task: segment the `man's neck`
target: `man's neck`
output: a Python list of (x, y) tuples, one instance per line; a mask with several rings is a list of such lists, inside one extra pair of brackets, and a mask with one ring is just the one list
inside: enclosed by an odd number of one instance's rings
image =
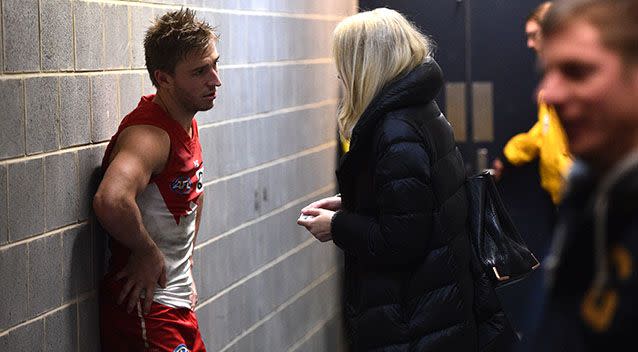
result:
[(160, 106), (170, 117), (178, 122), (191, 137), (192, 135), (192, 120), (194, 117), (194, 113), (188, 112), (183, 109), (179, 103), (169, 94), (165, 92), (158, 90), (154, 98), (153, 97), (153, 102)]

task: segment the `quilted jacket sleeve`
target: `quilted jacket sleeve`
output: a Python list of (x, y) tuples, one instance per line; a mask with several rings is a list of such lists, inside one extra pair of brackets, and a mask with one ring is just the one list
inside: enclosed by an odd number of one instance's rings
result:
[(433, 193), (430, 184), (430, 160), (423, 143), (412, 126), (402, 120), (393, 120), (390, 128), (384, 128), (378, 138), (376, 160), (373, 177), (374, 193), (379, 216), (366, 216), (345, 211), (337, 212), (333, 218), (332, 225), (333, 241), (343, 250), (357, 257), (360, 261), (391, 265), (405, 265), (410, 264), (424, 257), (428, 241), (433, 225), (433, 215), (435, 204)]

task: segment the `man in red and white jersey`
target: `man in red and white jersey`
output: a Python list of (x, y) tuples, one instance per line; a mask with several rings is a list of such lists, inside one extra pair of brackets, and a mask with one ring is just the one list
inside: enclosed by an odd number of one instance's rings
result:
[(197, 296), (192, 274), (192, 256), (203, 203), (202, 182), (204, 168), (195, 113), (213, 108), (217, 87), (221, 86), (217, 65), (219, 55), (216, 48), (217, 36), (209, 24), (196, 18), (192, 10), (182, 9), (159, 16), (147, 32), (144, 43), (147, 70), (158, 93), (142, 97), (137, 107), (124, 118), (108, 146), (103, 161), (104, 177), (94, 198), (93, 207), (100, 222), (110, 235), (111, 262), (101, 288), (100, 303), (101, 341), (103, 351), (205, 351), (194, 310)]

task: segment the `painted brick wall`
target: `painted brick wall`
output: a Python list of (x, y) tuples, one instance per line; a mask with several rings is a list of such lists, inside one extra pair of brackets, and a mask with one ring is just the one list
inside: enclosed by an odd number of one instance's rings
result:
[(99, 351), (97, 288), (104, 269), (105, 236), (91, 216), (90, 202), (96, 187), (99, 166), (106, 144), (123, 116), (136, 105), (141, 95), (154, 92), (144, 67), (142, 38), (153, 17), (186, 4), (219, 29), (222, 85), (215, 109), (197, 115), (205, 157), (206, 205), (195, 254), (195, 274), (201, 299), (196, 312), (209, 351), (339, 351), (343, 341), (339, 313), (339, 252), (331, 245), (320, 244), (295, 224), (299, 209), (310, 201), (334, 193), (335, 139), (338, 86), (330, 53), (330, 35), (337, 21), (356, 11), (356, 0), (250, 0), (122, 1), (0, 0), (0, 248), (0, 351)]

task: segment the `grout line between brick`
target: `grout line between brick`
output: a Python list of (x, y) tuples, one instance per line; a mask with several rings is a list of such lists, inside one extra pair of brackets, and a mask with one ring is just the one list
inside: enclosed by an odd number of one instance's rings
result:
[(77, 40), (76, 35), (76, 25), (75, 21), (76, 9), (76, 3), (72, 1), (71, 6), (71, 26), (72, 24), (71, 33), (72, 44), (73, 58), (73, 71), (77, 70), (77, 59), (76, 55), (77, 51), (76, 40)]
[(293, 352), (300, 347), (322, 329), (326, 326), (329, 321), (333, 319), (339, 315), (339, 309), (336, 312), (327, 318), (322, 319), (315, 324), (305, 335), (288, 349), (287, 352)]
[[(80, 170), (81, 166), (79, 161), (80, 157), (79, 153), (77, 151), (73, 152), (73, 153), (76, 170), (76, 184), (79, 185), (81, 184), (80, 177), (81, 175)], [(81, 219), (80, 218), (80, 190), (78, 185), (77, 193), (78, 197), (75, 197), (75, 219), (78, 223)], [(90, 217), (90, 213), (91, 211), (89, 209), (89, 219)]]
[(301, 244), (285, 253), (282, 255), (267, 263), (263, 266), (249, 274), (243, 277), (216, 294), (200, 303), (196, 306), (196, 311), (207, 305), (236, 288), (242, 285), (246, 282), (255, 277), (259, 275), (265, 271), (273, 267), (284, 260), (306, 248), (313, 244), (317, 240), (313, 238), (307, 240)]
[(23, 107), (23, 120), (24, 124), (23, 134), (24, 144), (23, 157), (28, 155), (27, 150), (28, 150), (27, 137), (28, 122), (27, 119), (28, 112), (26, 93), (26, 86), (27, 82), (26, 79), (21, 79), (22, 84), (21, 95)]
[(335, 189), (335, 184), (333, 182), (304, 196), (291, 201), (269, 212), (226, 231), (215, 237), (197, 244), (194, 249), (198, 250), (233, 234), (245, 228), (247, 228), (268, 218), (283, 212), (304, 201), (307, 201), (319, 195)]
[(130, 69), (134, 66), (133, 61), (132, 46), (133, 48), (132, 30), (133, 32), (132, 19), (132, 8), (129, 6), (127, 6), (127, 37), (128, 57), (127, 68)]
[[(294, 18), (313, 20), (336, 21), (343, 19), (348, 16), (332, 14), (295, 13), (260, 11), (249, 10), (245, 9), (213, 9), (205, 7), (190, 5), (188, 5), (189, 8), (199, 12), (227, 13), (228, 14), (247, 15)], [(173, 9), (179, 9), (179, 5), (169, 4), (146, 3), (142, 4), (138, 2), (113, 0), (82, 0), (82, 2), (94, 3), (111, 4), (148, 7), (164, 9), (168, 10)]]
[[(44, 193), (44, 204), (45, 202), (46, 203), (47, 197), (47, 170), (45, 160), (46, 158), (42, 157), (44, 158), (39, 159), (43, 171), (42, 184), (43, 189)], [(44, 232), (46, 233), (48, 229), (48, 214), (49, 210), (46, 204), (43, 207), (44, 209)]]
[(38, 16), (38, 41), (39, 67), (40, 71), (43, 71), (43, 62), (42, 51), (43, 53), (42, 46), (42, 25), (41, 20), (42, 22), (41, 15), (41, 0), (38, 0), (38, 10), (37, 8)]
[(89, 109), (89, 143), (94, 143), (93, 128), (93, 122), (94, 118), (93, 113), (93, 81), (92, 77), (87, 78), (88, 83), (88, 87)]
[(108, 141), (104, 141), (96, 143), (83, 145), (79, 146), (75, 146), (55, 151), (47, 152), (25, 156), (7, 159), (0, 161), (0, 165), (10, 165), (16, 163), (33, 160), (50, 156), (55, 155), (63, 154), (71, 152), (75, 152), (96, 147), (108, 145)]
[[(317, 108), (337, 103), (337, 99), (332, 99), (317, 103), (310, 104), (290, 108), (286, 108), (278, 110), (225, 121), (199, 126), (200, 131), (209, 128), (227, 124), (252, 120), (261, 118), (265, 118), (279, 114), (290, 112), (299, 111), (311, 108)], [(74, 146), (54, 151), (46, 152), (24, 156), (0, 160), (0, 165), (7, 165), (42, 158), (48, 156), (80, 151), (86, 149), (107, 145), (109, 141), (102, 141), (78, 146)], [(92, 115), (92, 87), (90, 79), (89, 81), (89, 118), (89, 131), (91, 135), (93, 122)], [(23, 79), (24, 120), (25, 124), (24, 134), (25, 148), (26, 150), (26, 131), (27, 127), (26, 118), (26, 83)], [(327, 144), (334, 144), (334, 141)]]
[[(31, 78), (37, 77), (64, 76), (71, 74), (77, 76), (83, 76), (81, 75), (91, 76), (111, 74), (121, 74), (122, 72), (139, 73), (147, 73), (148, 71), (144, 68), (111, 68), (99, 70), (61, 70), (57, 72), (34, 72), (30, 73), (16, 72), (6, 72), (0, 76), (0, 79)], [(289, 60), (273, 61), (267, 61), (255, 63), (246, 63), (222, 65), (218, 66), (220, 70), (231, 69), (257, 68), (266, 67), (274, 67), (300, 65), (316, 65), (329, 64), (333, 63), (333, 58), (312, 58), (308, 59)], [(77, 59), (74, 53), (74, 60)]]
[(283, 114), (288, 113), (314, 109), (321, 108), (326, 106), (335, 105), (338, 103), (338, 99), (328, 99), (323, 101), (290, 107), (283, 108), (276, 110), (240, 117), (230, 119), (216, 122), (212, 122), (208, 124), (203, 124), (198, 127), (200, 131), (208, 128), (221, 126), (223, 125), (236, 123), (272, 117)]
[(93, 291), (80, 295), (76, 298), (65, 303), (60, 306), (43, 313), (33, 318), (27, 320), (11, 327), (3, 331), (0, 331), (0, 338), (1, 338), (16, 330), (29, 324), (52, 315), (77, 303), (79, 311), (79, 303), (80, 303), (90, 298), (98, 292), (94, 289)]
[(97, 3), (100, 10), (101, 32), (102, 41), (101, 50), (101, 58), (99, 64), (100, 67), (107, 67), (106, 56), (106, 25), (105, 2), (99, 1)]
[(62, 145), (62, 140), (61, 117), (62, 113), (61, 100), (61, 80), (58, 78), (56, 81), (57, 90), (56, 99), (56, 116), (57, 128), (58, 136), (57, 134), (58, 149), (61, 149)]
[(204, 183), (204, 186), (208, 186), (214, 184), (238, 177), (257, 171), (279, 164), (308, 155), (315, 153), (334, 147), (338, 143), (335, 141), (331, 141), (302, 151), (297, 153), (288, 155), (275, 160), (271, 161), (249, 168), (239, 171), (239, 172), (221, 177), (206, 183)]
[(45, 237), (52, 236), (59, 234), (65, 231), (74, 229), (85, 225), (89, 223), (89, 219), (84, 221), (80, 222), (74, 224), (68, 225), (34, 236), (30, 237), (13, 242), (0, 246), (0, 251), (6, 250), (8, 249), (35, 241), (36, 241)]
[[(273, 311), (261, 319), (236, 337), (219, 351), (224, 352), (228, 350), (241, 339), (254, 331), (273, 317), (295, 302), (313, 289), (329, 279), (330, 276), (334, 275), (337, 271), (337, 267), (334, 266), (292, 297), (278, 307)], [(308, 240), (313, 242), (317, 240), (315, 238)]]
[(123, 116), (121, 110), (121, 82), (122, 76), (123, 75), (119, 74), (115, 76), (115, 101), (116, 107), (115, 116), (118, 117)]

